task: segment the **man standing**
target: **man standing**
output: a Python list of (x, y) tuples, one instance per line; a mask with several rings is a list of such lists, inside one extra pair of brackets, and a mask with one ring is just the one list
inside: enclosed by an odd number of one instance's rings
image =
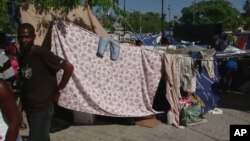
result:
[[(54, 109), (52, 101), (53, 97), (57, 101), (61, 90), (65, 87), (69, 80), (72, 74), (73, 70), (73, 65), (58, 56), (57, 56), (45, 48), (34, 45), (34, 41), (36, 36), (34, 27), (28, 23), (23, 23), (18, 29), (18, 41), (20, 45), (20, 54), (19, 58), (20, 72), (20, 77), (22, 85), (21, 88), (22, 92), (21, 96), (21, 100), (23, 108), (26, 113), (28, 123), (30, 128), (29, 133), (29, 141), (50, 141), (49, 132), (52, 117), (54, 113)], [(61, 68), (63, 71), (63, 75), (61, 81), (57, 84), (56, 74)]]

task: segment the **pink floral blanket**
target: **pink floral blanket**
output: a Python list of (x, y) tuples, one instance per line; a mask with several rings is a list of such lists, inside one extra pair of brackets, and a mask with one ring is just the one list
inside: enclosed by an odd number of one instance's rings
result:
[[(114, 61), (110, 60), (110, 54), (109, 47), (106, 51), (103, 58), (100, 58), (96, 56), (99, 40), (99, 36), (75, 25), (70, 23), (56, 21), (52, 31), (52, 51), (56, 54), (66, 59), (74, 65), (74, 71), (72, 77), (67, 86), (62, 93), (59, 100), (59, 105), (66, 108), (78, 111), (99, 115), (119, 117), (138, 117), (151, 115), (157, 113), (152, 107), (155, 94), (161, 77), (162, 61), (162, 53), (154, 52), (131, 46), (121, 45), (120, 54), (118, 60)], [(60, 79), (61, 74), (60, 72), (57, 79)]]

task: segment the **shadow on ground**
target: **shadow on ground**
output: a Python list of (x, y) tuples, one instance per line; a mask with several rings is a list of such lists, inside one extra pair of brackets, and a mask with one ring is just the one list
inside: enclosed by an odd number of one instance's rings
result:
[(219, 103), (219, 107), (223, 108), (232, 109), (248, 112), (250, 112), (250, 94), (237, 93), (233, 92), (229, 92), (222, 94), (222, 95), (221, 99)]

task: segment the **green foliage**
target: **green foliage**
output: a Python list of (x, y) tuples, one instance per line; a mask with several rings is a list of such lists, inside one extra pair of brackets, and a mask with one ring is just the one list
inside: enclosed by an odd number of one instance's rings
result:
[[(125, 26), (126, 30), (139, 33), (140, 31), (143, 33), (159, 33), (161, 30), (161, 15), (158, 13), (151, 12), (145, 13), (141, 13), (137, 11), (130, 12), (126, 12), (120, 9), (118, 12), (118, 14), (112, 15), (113, 14), (110, 15), (104, 14), (102, 10), (102, 12), (98, 11), (98, 18), (102, 23), (102, 24), (104, 27), (112, 32), (114, 29), (113, 25), (117, 22), (121, 23), (122, 26)], [(163, 23), (163, 30), (167, 30), (169, 29), (169, 25), (165, 20)]]
[(244, 13), (242, 14), (241, 18), (242, 18), (244, 22), (243, 25), (245, 30), (250, 30), (250, 1), (248, 0), (246, 0), (244, 5), (243, 6)]
[(39, 10), (49, 10), (51, 8), (55, 9), (59, 9), (63, 11), (67, 12), (76, 7), (82, 3), (81, 0), (19, 0), (20, 3), (24, 3), (28, 4), (30, 3), (34, 4), (38, 9), (39, 7)]
[(91, 7), (98, 6), (101, 8), (106, 9), (110, 8), (112, 5), (119, 2), (119, 0), (19, 0), (20, 2), (33, 3), (38, 7), (39, 7), (43, 10), (47, 10), (51, 8), (55, 9), (59, 9), (63, 11), (68, 12), (74, 8), (80, 5), (87, 4)]
[[(105, 11), (109, 10), (110, 7), (114, 7), (114, 5), (118, 4), (119, 0), (19, 0), (19, 2), (23, 4), (27, 4), (31, 3), (35, 5), (38, 11), (47, 11), (51, 9), (56, 9), (66, 13), (80, 5), (88, 4), (89, 5), (92, 7), (96, 6)], [(10, 20), (10, 16), (8, 13), (8, 4), (9, 0), (0, 0), (0, 28), (1, 28), (7, 32), (13, 32), (14, 30), (15, 29), (11, 28)], [(118, 6), (115, 7), (116, 10), (114, 11), (120, 12)]]
[(1, 29), (5, 32), (9, 32), (11, 31), (10, 22), (10, 16), (8, 14), (8, 7), (7, 9), (8, 0), (1, 0), (0, 3), (0, 29)]
[(197, 3), (193, 3), (190, 7), (186, 7), (182, 9), (182, 16), (180, 19), (181, 23), (186, 24), (222, 24), (225, 31), (226, 30), (232, 30), (236, 29), (239, 25), (238, 19), (240, 14), (238, 10), (236, 8), (232, 7), (232, 5), (229, 1), (223, 0), (211, 0), (209, 1), (201, 1)]
[[(137, 11), (135, 11), (130, 13), (129, 14), (127, 20), (128, 22), (131, 26), (136, 32), (140, 32), (140, 30), (144, 33), (159, 33), (161, 30), (161, 15), (159, 13), (149, 12), (145, 13), (141, 13)], [(163, 30), (167, 30), (168, 29), (168, 25), (166, 21), (164, 19), (163, 26)]]
[(109, 9), (111, 7), (115, 4), (118, 4), (119, 0), (85, 0), (85, 3), (88, 3), (91, 7), (96, 6), (100, 6), (105, 9)]
[(250, 1), (248, 0), (246, 0), (244, 6), (243, 4), (243, 9), (245, 12), (246, 13), (250, 14)]
[(116, 21), (114, 17), (112, 16), (106, 15), (102, 13), (99, 13), (97, 16), (97, 17), (100, 21), (104, 28), (108, 30), (108, 31), (112, 33), (116, 30), (115, 29), (113, 25), (115, 22)]

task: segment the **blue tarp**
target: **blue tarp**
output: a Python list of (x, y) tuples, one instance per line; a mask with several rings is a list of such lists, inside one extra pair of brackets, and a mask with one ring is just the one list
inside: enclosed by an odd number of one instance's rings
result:
[(218, 102), (220, 99), (219, 92), (216, 91), (212, 89), (212, 86), (217, 83), (218, 83), (218, 76), (219, 76), (217, 63), (215, 61), (215, 80), (211, 79), (208, 75), (207, 71), (203, 67), (202, 70), (197, 72), (197, 79), (196, 94), (202, 99), (205, 104), (205, 107), (203, 113), (204, 114), (218, 106)]
[(157, 41), (158, 36), (154, 36), (156, 37), (150, 37), (143, 40), (143, 44), (146, 45), (150, 46), (151, 45), (156, 45), (157, 44), (156, 39)]

